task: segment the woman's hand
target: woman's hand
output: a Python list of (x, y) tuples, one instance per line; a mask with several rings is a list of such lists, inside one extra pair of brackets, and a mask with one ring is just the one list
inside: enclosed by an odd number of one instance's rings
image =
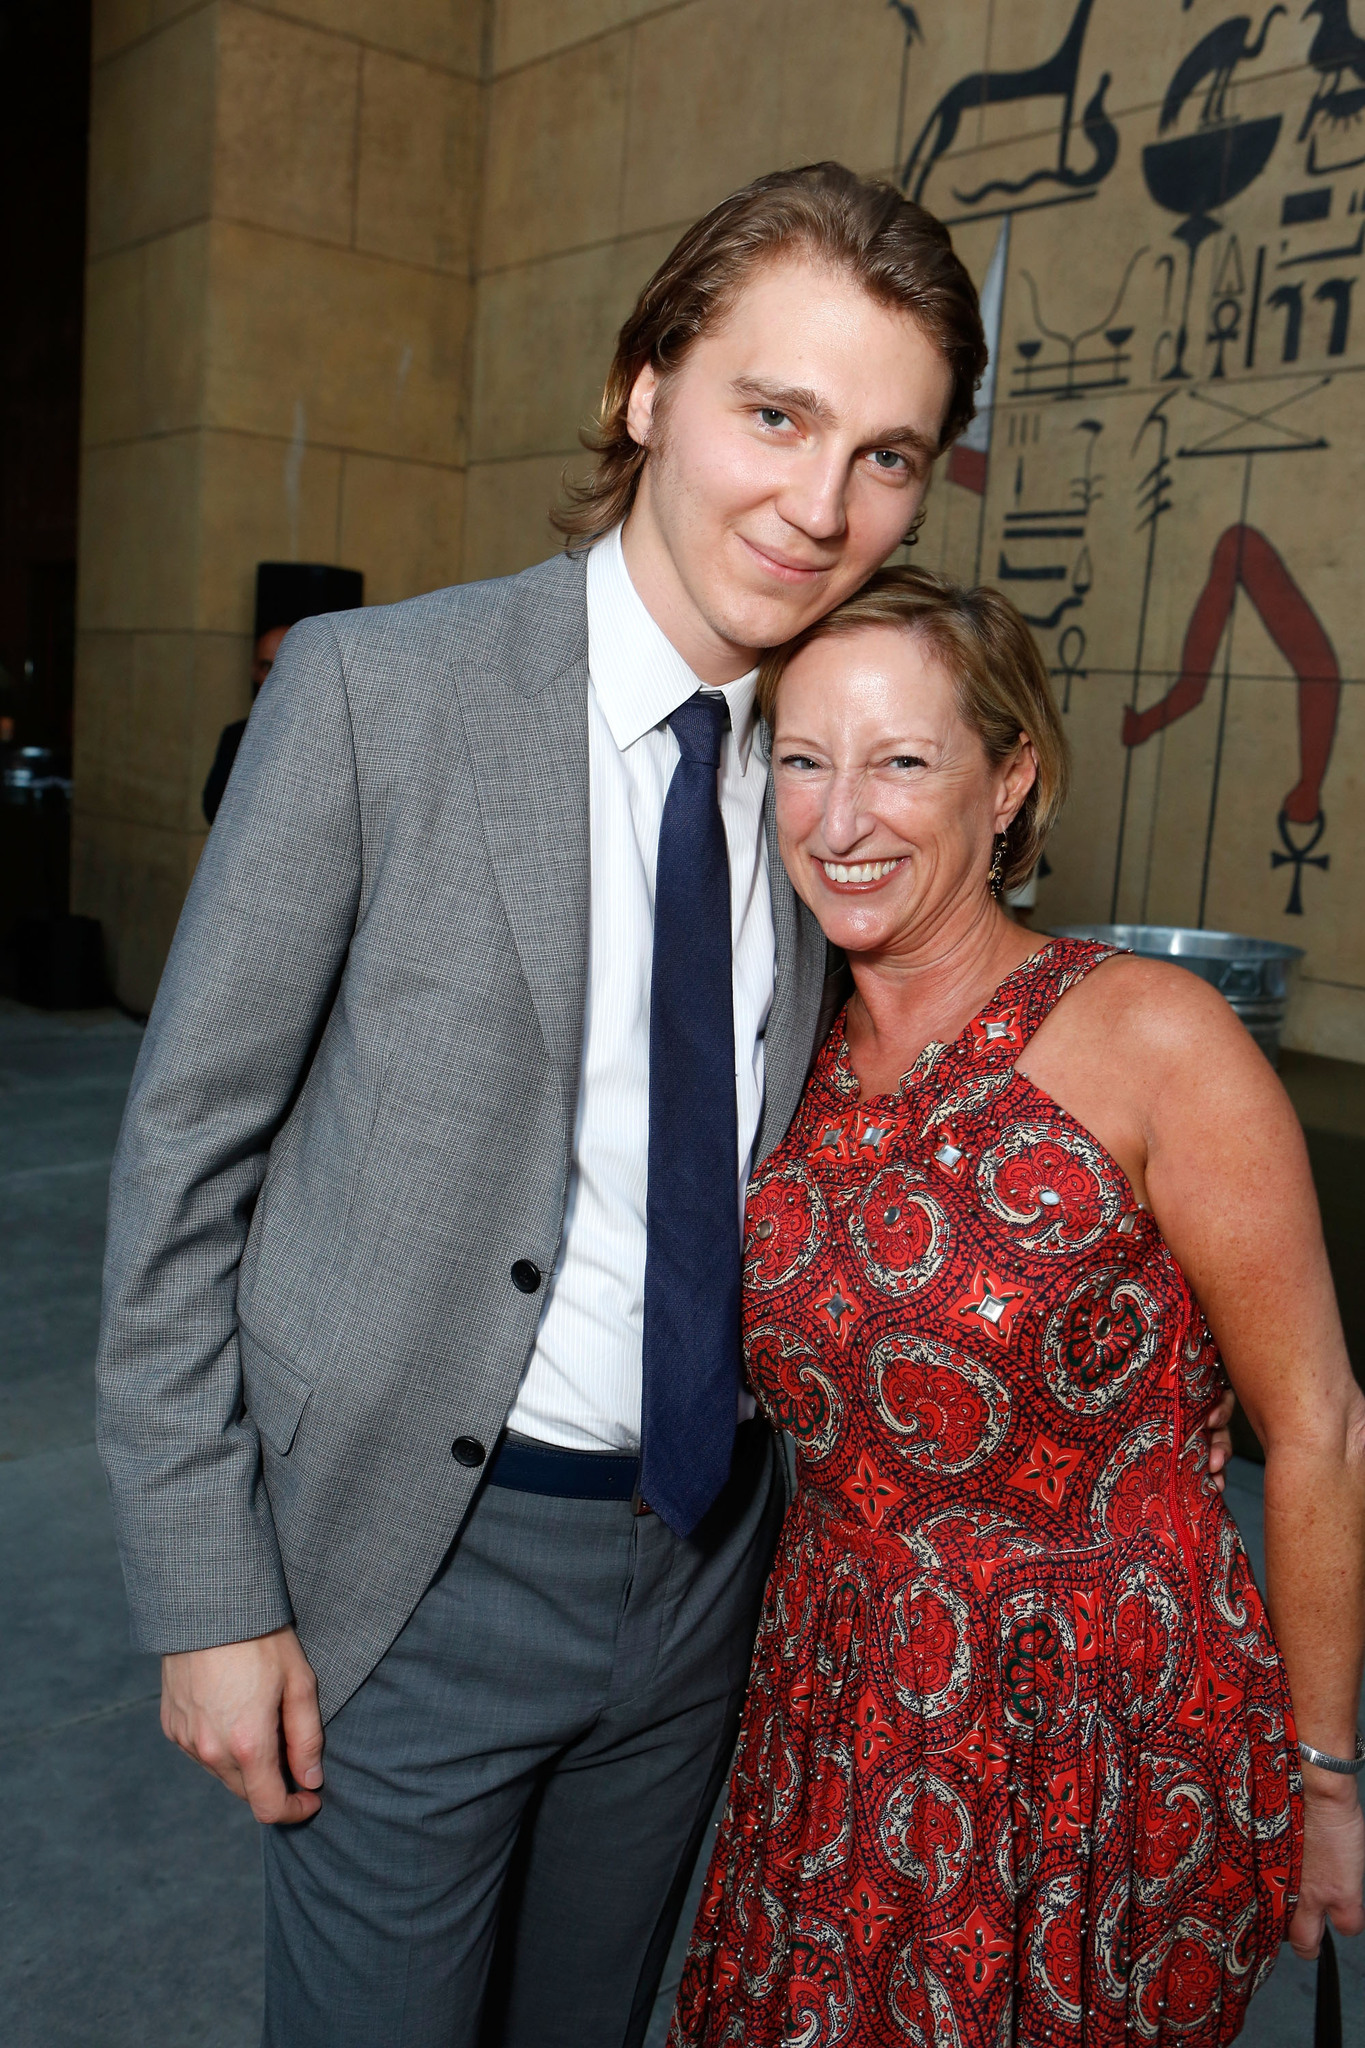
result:
[(1295, 1953), (1306, 1960), (1319, 1954), (1325, 1917), (1340, 1935), (1355, 1935), (1365, 1931), (1365, 1904), (1361, 1904), (1365, 1881), (1365, 1819), (1353, 1781), (1342, 1780), (1340, 1792), (1333, 1786), (1320, 1788), (1315, 1781), (1324, 1775), (1305, 1764), (1303, 1859), (1299, 1900), (1289, 1928), (1288, 1940)]

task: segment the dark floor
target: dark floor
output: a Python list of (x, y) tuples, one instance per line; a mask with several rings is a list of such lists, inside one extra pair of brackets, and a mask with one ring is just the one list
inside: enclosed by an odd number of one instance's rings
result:
[[(130, 1653), (104, 1487), (92, 1446), (91, 1400), (105, 1176), (140, 1032), (113, 1013), (51, 1018), (0, 1001), (0, 1540), (0, 1779), (6, 1828), (0, 1888), (0, 2037), (11, 2048), (252, 2048), (259, 2032), (260, 1903), (255, 1826), (245, 1810), (162, 1741), (157, 1721), (155, 1660)], [(1365, 1226), (1357, 1204), (1365, 1159), (1365, 1068), (1325, 1074), (1326, 1062), (1290, 1063), (1285, 1078), (1307, 1123), (1326, 1206), (1344, 1252)], [(1285, 1952), (1241, 2039), (1257, 2048), (1288, 2048), (1311, 2039), (1312, 1970)], [(1365, 1939), (1341, 1945), (1347, 2048), (1365, 2048)], [(1259, 1571), (1261, 1558), (1259, 1470), (1239, 1462), (1229, 1497)], [(676, 1950), (649, 2042), (661, 2048), (678, 1958)], [(1320, 1146), (1316, 1133), (1340, 1103), (1347, 1109), (1333, 1143)], [(1347, 1299), (1357, 1314), (1365, 1298), (1353, 1271)]]

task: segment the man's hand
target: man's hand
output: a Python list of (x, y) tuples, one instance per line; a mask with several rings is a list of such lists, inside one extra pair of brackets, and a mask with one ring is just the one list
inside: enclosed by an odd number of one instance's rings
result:
[(1209, 1470), (1219, 1491), (1223, 1492), (1225, 1484), (1224, 1469), (1232, 1453), (1230, 1423), (1236, 1404), (1235, 1396), (1230, 1386), (1214, 1405), (1207, 1416), (1206, 1425), (1209, 1435)]
[(315, 1678), (292, 1628), (283, 1628), (250, 1641), (163, 1656), (161, 1722), (163, 1733), (249, 1805), (258, 1822), (294, 1823), (311, 1817), (321, 1805), (323, 1735)]

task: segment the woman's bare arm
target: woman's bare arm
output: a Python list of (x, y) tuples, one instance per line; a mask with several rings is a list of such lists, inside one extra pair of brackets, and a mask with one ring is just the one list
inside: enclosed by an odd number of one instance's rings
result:
[[(1025, 1051), (1019, 1067), (1093, 1132), (1123, 1167), (1183, 1269), (1209, 1321), (1239, 1399), (1266, 1452), (1265, 1521), (1268, 1608), (1290, 1679), (1299, 1737), (1330, 1755), (1352, 1756), (1365, 1646), (1365, 1400), (1353, 1380), (1338, 1316), (1304, 1139), (1292, 1106), (1269, 1064), (1223, 999), (1191, 973), (1165, 964), (1117, 958), (1098, 969), (1055, 1009)], [(1305, 1765), (1305, 1872), (1290, 1940), (1305, 1955), (1317, 1951), (1325, 1911), (1343, 1934), (1365, 1929), (1361, 1902), (1365, 1833), (1354, 1780)]]
[[(1146, 1187), (1153, 1214), (1206, 1314), (1239, 1399), (1265, 1451), (1265, 1535), (1268, 1608), (1289, 1676), (1299, 1738), (1336, 1758), (1353, 1756), (1365, 1645), (1365, 1401), (1352, 1378), (1330, 1275), (1304, 1139), (1292, 1106), (1266, 1060), (1221, 998), (1195, 979), (1171, 969), (1169, 987), (1155, 992), (1162, 1014), (1133, 1020), (1148, 1050), (1138, 1069), (1145, 1077)], [(1304, 1765), (1306, 1826), (1303, 1886), (1290, 1940), (1302, 1954), (1316, 1953), (1326, 1912), (1342, 1934), (1365, 1929), (1361, 1900), (1365, 1834), (1354, 1779)]]

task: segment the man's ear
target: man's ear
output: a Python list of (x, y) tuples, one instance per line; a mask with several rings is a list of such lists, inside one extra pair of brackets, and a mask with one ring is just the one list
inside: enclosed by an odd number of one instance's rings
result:
[(646, 363), (640, 370), (632, 387), (627, 408), (626, 423), (631, 439), (643, 449), (650, 446), (654, 408), (659, 386), (658, 374), (653, 365)]

